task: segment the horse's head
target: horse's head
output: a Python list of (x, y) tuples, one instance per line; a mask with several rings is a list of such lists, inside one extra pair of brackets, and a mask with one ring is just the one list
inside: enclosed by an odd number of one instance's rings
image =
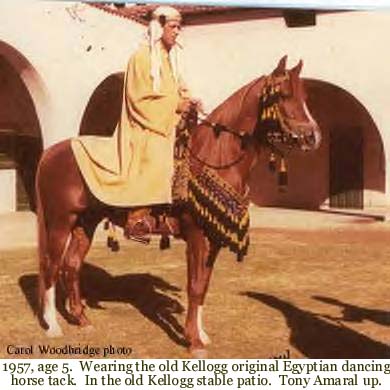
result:
[(287, 56), (284, 56), (270, 76), (266, 78), (265, 84), (260, 97), (260, 110), (257, 125), (257, 131), (261, 134), (261, 138), (273, 147), (278, 148), (286, 147), (306, 151), (317, 149), (319, 147), (321, 139), (321, 133), (318, 125), (311, 115), (306, 105), (306, 96), (302, 80), (300, 74), (303, 64), (302, 60), (292, 69), (286, 69)]

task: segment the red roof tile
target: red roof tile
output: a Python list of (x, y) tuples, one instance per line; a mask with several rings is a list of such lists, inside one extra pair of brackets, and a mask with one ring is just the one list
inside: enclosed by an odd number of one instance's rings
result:
[[(191, 5), (185, 5), (171, 4), (180, 11), (183, 17), (184, 24), (196, 24), (203, 21), (200, 20), (208, 16), (225, 16), (238, 11), (249, 14), (252, 11), (256, 11), (259, 18), (259, 11), (262, 18), (282, 16), (281, 10), (269, 9), (261, 9), (247, 8), (228, 6), (213, 6)], [(156, 4), (131, 4), (129, 3), (119, 6), (112, 3), (88, 3), (90, 5), (117, 16), (133, 20), (139, 23), (146, 24), (149, 22), (152, 11), (160, 5)]]

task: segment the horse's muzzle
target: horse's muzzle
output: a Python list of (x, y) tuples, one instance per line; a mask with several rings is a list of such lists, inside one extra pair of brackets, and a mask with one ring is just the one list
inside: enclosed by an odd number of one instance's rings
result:
[(306, 152), (318, 149), (321, 143), (321, 132), (316, 122), (308, 121), (310, 122), (305, 122), (289, 121), (285, 121), (280, 129), (267, 132), (267, 139), (268, 143), (276, 147), (284, 149), (284, 148), (293, 149)]
[(322, 139), (320, 130), (317, 124), (310, 123), (306, 124), (300, 126), (296, 128), (294, 133), (290, 133), (290, 137), (291, 139), (289, 143), (295, 148), (305, 152), (317, 150), (321, 143), (321, 139)]

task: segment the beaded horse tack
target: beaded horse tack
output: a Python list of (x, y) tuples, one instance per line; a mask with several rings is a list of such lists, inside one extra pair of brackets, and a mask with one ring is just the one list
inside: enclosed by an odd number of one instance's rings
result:
[(204, 166), (199, 173), (195, 174), (192, 173), (188, 184), (188, 197), (187, 204), (192, 215), (198, 224), (202, 226), (210, 241), (217, 244), (220, 247), (228, 247), (233, 253), (237, 254), (237, 260), (242, 261), (247, 252), (249, 244), (249, 212), (248, 210), (249, 202), (247, 194), (241, 195), (232, 187), (210, 168)]
[(279, 103), (281, 96), (281, 84), (290, 77), (287, 72), (284, 75), (276, 77), (269, 76), (266, 80), (265, 85), (260, 96), (259, 105), (259, 116), (255, 131), (263, 142), (270, 150), (270, 156), (268, 165), (271, 172), (276, 172), (277, 155), (280, 157), (280, 165), (278, 179), (279, 186), (286, 186), (288, 181), (287, 174), (286, 160), (283, 152), (278, 148), (278, 144), (288, 145), (292, 143), (292, 139), (289, 138), (290, 131), (284, 118), (279, 109)]

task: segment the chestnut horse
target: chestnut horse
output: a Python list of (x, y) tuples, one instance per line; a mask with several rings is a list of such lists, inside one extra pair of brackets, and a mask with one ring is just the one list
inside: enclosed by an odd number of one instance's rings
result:
[[(238, 193), (246, 197), (249, 174), (255, 163), (260, 147), (276, 142), (274, 138), (280, 138), (292, 148), (305, 151), (316, 149), (320, 141), (320, 129), (306, 107), (303, 82), (299, 77), (303, 61), (290, 70), (286, 70), (286, 57), (283, 57), (273, 72), (268, 76), (263, 76), (242, 87), (195, 127), (191, 133), (191, 157), (201, 163), (214, 168), (216, 173)], [(63, 335), (56, 316), (56, 285), (60, 275), (62, 275), (68, 300), (68, 313), (76, 324), (83, 326), (90, 324), (84, 312), (80, 292), (80, 270), (84, 259), (90, 247), (96, 226), (104, 218), (109, 217), (120, 227), (125, 223), (127, 210), (110, 207), (95, 199), (87, 188), (71, 150), (70, 141), (66, 140), (47, 149), (43, 154), (38, 167), (36, 181), (36, 191), (38, 207), (39, 247), (40, 264), (39, 277), (40, 319), (47, 330), (47, 334), (53, 337)], [(202, 350), (209, 341), (202, 327), (201, 314), (214, 263), (221, 246), (217, 241), (209, 239), (204, 228), (197, 223), (193, 215), (183, 206), (178, 216), (182, 238), (186, 241), (188, 306), (185, 327), (185, 336), (191, 350)], [(278, 92), (272, 96), (279, 115), (274, 117), (280, 131), (268, 133), (266, 122), (259, 119), (259, 103), (263, 97), (266, 86)]]

